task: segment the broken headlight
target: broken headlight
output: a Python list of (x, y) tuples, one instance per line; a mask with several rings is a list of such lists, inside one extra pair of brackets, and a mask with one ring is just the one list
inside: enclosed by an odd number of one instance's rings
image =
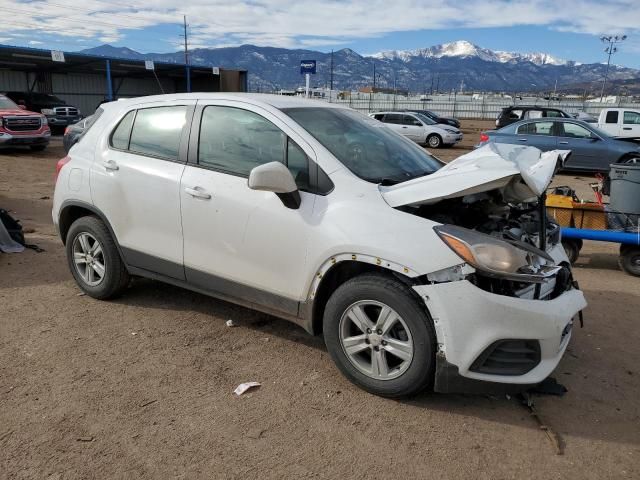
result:
[(540, 283), (557, 273), (561, 268), (552, 264), (552, 260), (547, 253), (530, 245), (519, 242), (510, 243), (476, 231), (453, 225), (441, 225), (433, 228), (439, 236), (459, 257), (478, 270), (491, 276), (519, 281), (524, 281)]

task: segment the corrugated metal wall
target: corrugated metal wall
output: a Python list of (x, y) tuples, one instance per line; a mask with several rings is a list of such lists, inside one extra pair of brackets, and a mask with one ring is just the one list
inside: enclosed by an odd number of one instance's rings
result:
[[(47, 80), (46, 90), (62, 99), (71, 105), (78, 107), (84, 116), (92, 114), (100, 103), (106, 98), (106, 73), (100, 69), (96, 74), (69, 73), (51, 73), (50, 88)], [(112, 80), (114, 94), (116, 98), (122, 98), (161, 94), (163, 89), (165, 93), (185, 92), (185, 78), (179, 73), (170, 73), (168, 77), (160, 78), (161, 88), (152, 72), (141, 71), (134, 79), (130, 77), (122, 78), (117, 77), (117, 65), (112, 70), (114, 76)], [(192, 88), (196, 91), (219, 91), (221, 86), (223, 91), (243, 91), (242, 77), (237, 71), (221, 71), (221, 78), (213, 75), (209, 78), (200, 76), (192, 78)], [(4, 69), (0, 69), (0, 92), (7, 91), (27, 91), (33, 84), (37, 74)], [(36, 84), (34, 91), (43, 91), (43, 86)], [(138, 75), (144, 76), (137, 79)]]

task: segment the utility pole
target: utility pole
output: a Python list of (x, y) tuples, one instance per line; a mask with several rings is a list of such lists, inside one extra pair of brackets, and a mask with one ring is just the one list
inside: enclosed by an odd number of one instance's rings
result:
[(375, 91), (376, 85), (376, 68), (375, 61), (374, 59), (373, 66), (373, 91)]
[(334, 73), (334, 52), (332, 49), (331, 53), (330, 62), (330, 93), (333, 89)]
[(184, 36), (184, 60), (185, 66), (186, 86), (186, 90), (189, 94), (191, 91), (191, 82), (189, 61), (188, 44), (188, 37), (187, 22), (186, 15), (183, 16)]
[(613, 36), (603, 36), (599, 39), (608, 46), (603, 51), (608, 54), (608, 59), (603, 82), (600, 101), (601, 102), (603, 101), (607, 80), (610, 64), (611, 56), (618, 51), (617, 47), (615, 45), (625, 40), (626, 40), (627, 36), (625, 35), (620, 36), (617, 35)]

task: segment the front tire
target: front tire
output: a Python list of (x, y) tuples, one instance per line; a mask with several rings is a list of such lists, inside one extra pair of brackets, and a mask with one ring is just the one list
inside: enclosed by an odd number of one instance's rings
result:
[(632, 245), (621, 245), (620, 250), (619, 262), (619, 266), (628, 274), (635, 276), (640, 276), (640, 247)]
[(396, 279), (378, 274), (365, 274), (347, 281), (333, 293), (326, 305), (323, 321), (324, 338), (328, 351), (339, 370), (352, 382), (370, 393), (391, 398), (407, 396), (423, 390), (432, 383), (435, 361), (436, 339), (433, 324), (424, 306), (410, 288)]
[(435, 134), (432, 134), (427, 137), (426, 142), (428, 147), (433, 148), (440, 148), (442, 145), (442, 139), (439, 135)]
[(99, 218), (92, 216), (78, 218), (71, 226), (67, 234), (65, 247), (70, 270), (79, 287), (88, 295), (97, 299), (109, 299), (120, 295), (126, 288), (130, 279), (128, 272), (121, 258), (115, 242), (106, 226)]

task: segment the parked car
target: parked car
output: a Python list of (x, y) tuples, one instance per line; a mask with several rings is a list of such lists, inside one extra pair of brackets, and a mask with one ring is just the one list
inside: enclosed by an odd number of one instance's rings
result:
[(600, 113), (597, 122), (597, 128), (616, 138), (632, 140), (640, 140), (640, 110), (629, 108), (603, 108)]
[(66, 153), (68, 153), (72, 146), (77, 143), (84, 133), (97, 119), (102, 114), (103, 110), (99, 108), (94, 114), (84, 118), (75, 124), (69, 126), (65, 129), (63, 139), (63, 145)]
[(572, 119), (550, 119), (526, 120), (515, 123), (501, 129), (481, 133), (479, 147), (489, 142), (515, 144), (533, 146), (543, 151), (559, 149), (571, 150), (571, 155), (563, 167), (566, 170), (586, 170), (604, 172), (608, 172), (610, 164), (624, 162), (636, 162), (640, 157), (640, 146), (629, 142), (616, 140), (590, 123)]
[(571, 116), (562, 110), (555, 108), (532, 106), (519, 105), (503, 108), (495, 123), (497, 129), (525, 119), (548, 118), (572, 118)]
[(45, 116), (39, 113), (29, 111), (25, 108), (19, 106), (4, 95), (0, 95), (0, 146), (14, 146), (19, 145), (28, 146), (33, 150), (37, 151), (44, 150), (49, 142), (51, 133)]
[(28, 110), (41, 113), (45, 115), (51, 128), (61, 131), (67, 126), (76, 123), (83, 118), (79, 109), (73, 106), (69, 105), (63, 100), (53, 95), (44, 93), (32, 92), (22, 92), (12, 91), (4, 94), (19, 105), (24, 105)]
[(598, 118), (584, 111), (579, 111), (572, 115), (572, 117), (578, 120), (584, 121), (588, 123), (596, 123), (598, 122)]
[[(558, 226), (535, 213), (546, 211), (529, 202), (545, 190), (562, 153), (519, 152), (511, 145), (490, 145), (444, 165), (423, 149), (374, 120), (343, 106), (284, 96), (200, 93), (135, 98), (102, 105), (103, 113), (58, 164), (52, 216), (65, 246), (70, 271), (84, 293), (99, 300), (123, 294), (132, 275), (152, 278), (253, 308), (293, 321), (312, 334), (322, 334), (331, 357), (344, 376), (371, 393), (392, 397), (412, 394), (430, 385), (437, 391), (463, 391), (497, 383), (517, 390), (544, 380), (559, 363), (571, 336), (572, 319), (587, 303), (572, 281), (570, 266), (560, 242)], [(539, 167), (533, 175), (523, 173), (531, 156), (539, 156)], [(539, 250), (536, 218), (543, 236)]]
[(391, 129), (403, 135), (417, 143), (426, 145), (432, 148), (437, 148), (454, 145), (463, 139), (463, 133), (455, 127), (439, 125), (434, 121), (429, 118), (417, 113), (405, 112), (378, 112), (370, 114), (371, 117), (384, 123)]
[(448, 125), (453, 127), (460, 130), (460, 121), (454, 118), (448, 117), (439, 116), (439, 115), (432, 111), (426, 110), (406, 110), (408, 111), (421, 114), (429, 118), (438, 124)]

